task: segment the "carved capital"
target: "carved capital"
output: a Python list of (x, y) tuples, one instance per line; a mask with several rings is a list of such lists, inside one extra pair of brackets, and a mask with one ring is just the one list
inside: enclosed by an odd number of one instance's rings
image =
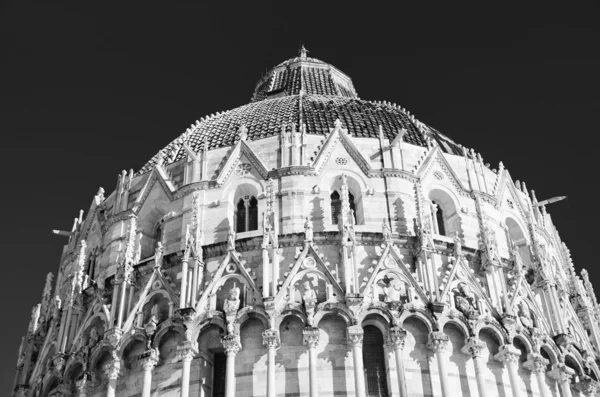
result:
[(314, 327), (304, 327), (303, 332), (303, 336), (304, 344), (308, 346), (310, 348), (315, 348), (318, 346), (319, 340), (319, 329)]
[(103, 370), (108, 380), (114, 380), (118, 379), (119, 374), (120, 370), (120, 360), (116, 359), (118, 360), (113, 360), (112, 362), (105, 365), (104, 364)]
[(363, 338), (364, 332), (363, 328), (359, 325), (354, 325), (347, 328), (347, 344), (353, 347), (362, 347)]
[(157, 364), (159, 360), (158, 356), (158, 350), (156, 349), (149, 349), (143, 353), (138, 357), (144, 371), (151, 371)]
[(449, 343), (449, 336), (440, 331), (434, 331), (429, 334), (429, 339), (427, 345), (428, 348), (436, 353), (442, 352), (446, 350)]
[(198, 354), (198, 350), (197, 341), (192, 341), (186, 340), (182, 342), (177, 346), (177, 360), (186, 361), (190, 361)]
[(599, 383), (588, 377), (587, 376), (581, 380), (576, 384), (576, 388), (585, 396), (590, 396), (590, 397), (595, 395), (599, 388)]
[(518, 364), (521, 353), (520, 350), (515, 347), (511, 344), (507, 344), (499, 347), (499, 351), (494, 357), (495, 360), (503, 363), (508, 365), (513, 364)]
[(389, 329), (388, 336), (387, 345), (395, 350), (399, 349), (403, 349), (406, 339), (407, 332), (403, 328), (397, 327), (392, 327)]
[(529, 370), (534, 373), (541, 373), (545, 374), (546, 370), (546, 366), (549, 364), (549, 360), (545, 359), (544, 357), (537, 353), (529, 354), (529, 359), (523, 363), (523, 367)]
[(76, 389), (79, 391), (80, 395), (87, 392), (88, 385), (88, 381), (86, 373), (85, 375), (84, 373), (83, 377), (75, 382)]
[(120, 329), (115, 327), (108, 330), (104, 333), (104, 339), (108, 340), (109, 343), (114, 347), (116, 347), (120, 341), (122, 337), (123, 331)]
[(242, 347), (239, 335), (235, 334), (230, 334), (222, 337), (222, 342), (225, 352), (227, 356), (234, 356), (240, 351)]
[(279, 331), (275, 329), (266, 329), (262, 334), (263, 340), (263, 344), (269, 349), (278, 349), (280, 346), (280, 340)]
[(470, 337), (466, 339), (465, 344), (462, 349), (463, 353), (470, 355), (473, 358), (481, 357), (481, 355), (486, 346), (485, 342), (484, 342), (479, 339), (475, 337)]
[(62, 373), (62, 371), (65, 365), (66, 361), (66, 355), (61, 353), (57, 353), (53, 358), (54, 369), (59, 373)]
[(560, 363), (551, 370), (547, 372), (547, 375), (558, 382), (559, 385), (566, 383), (570, 384), (572, 378), (575, 374), (575, 371), (564, 364)]

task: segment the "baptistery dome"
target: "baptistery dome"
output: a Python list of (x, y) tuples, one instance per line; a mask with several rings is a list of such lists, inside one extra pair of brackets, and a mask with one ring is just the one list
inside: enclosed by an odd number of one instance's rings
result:
[(334, 66), (310, 57), (302, 50), (299, 56), (279, 64), (259, 79), (249, 104), (199, 119), (137, 171), (121, 172), (113, 192), (97, 191), (87, 212), (81, 212), (70, 231), (55, 231), (68, 237), (56, 277), (49, 273), (40, 304), (35, 306), (19, 351), (14, 396), (281, 396), (551, 396), (594, 396), (598, 386), (599, 310), (593, 288), (584, 270), (579, 276), (545, 206), (501, 165), (492, 170), (474, 150), (466, 149), (393, 103), (361, 100), (350, 78)]

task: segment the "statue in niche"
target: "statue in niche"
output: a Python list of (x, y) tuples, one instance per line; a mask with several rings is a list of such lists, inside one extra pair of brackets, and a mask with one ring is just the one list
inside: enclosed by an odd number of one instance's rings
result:
[(523, 264), (522, 259), (520, 255), (516, 246), (513, 246), (512, 250), (513, 262), (513, 270), (516, 275), (518, 275), (522, 274), (523, 268)]
[(151, 307), (151, 312), (150, 317), (148, 321), (148, 324), (152, 324), (157, 325), (159, 322), (160, 318), (159, 317), (159, 313), (158, 306), (159, 305), (155, 304)]
[(227, 250), (232, 251), (236, 250), (235, 249), (235, 244), (236, 234), (231, 226), (230, 225), (228, 233), (227, 246)]
[(354, 242), (355, 238), (355, 223), (356, 225), (355, 219), (354, 210), (350, 209), (348, 216), (349, 216), (347, 229), (348, 229), (349, 236)]
[(226, 314), (234, 313), (238, 311), (240, 304), (240, 298), (239, 300), (240, 293), (240, 289), (234, 281), (233, 287), (229, 291), (228, 297), (224, 300), (223, 309)]
[(303, 288), (302, 299), (304, 303), (307, 316), (308, 325), (312, 326), (314, 315), (314, 311), (317, 301), (317, 296), (311, 285), (311, 283), (309, 280), (305, 280), (302, 284)]
[(384, 302), (388, 303), (393, 302), (400, 302), (402, 297), (406, 295), (405, 287), (403, 282), (396, 278), (388, 278), (387, 276), (382, 280), (384, 283), (383, 290), (385, 297)]
[(533, 326), (533, 322), (530, 310), (526, 302), (525, 301), (521, 301), (518, 306), (518, 316), (520, 320), (522, 325), (527, 328), (531, 328)]
[(303, 288), (303, 292), (302, 297), (304, 304), (308, 306), (312, 306), (316, 305), (317, 300), (317, 296), (316, 293), (312, 287), (310, 282), (311, 281), (307, 280), (302, 283)]
[(61, 303), (62, 303), (60, 298), (57, 294), (54, 298), (53, 302), (52, 313), (53, 318), (54, 318), (57, 322), (60, 316)]
[(97, 330), (96, 327), (93, 327), (90, 331), (88, 339), (87, 347), (90, 349), (92, 349), (97, 343), (99, 339), (99, 335)]
[(456, 308), (468, 317), (479, 314), (477, 309), (477, 305), (476, 298), (470, 287), (465, 283), (461, 283), (458, 288), (459, 293), (455, 295)]
[(309, 218), (310, 217), (306, 217), (306, 220), (304, 225), (305, 233), (305, 241), (310, 242), (314, 241), (313, 240), (313, 227), (312, 223)]
[(458, 231), (455, 231), (453, 235), (454, 247), (454, 255), (457, 259), (458, 258), (462, 256), (462, 244)]
[(390, 242), (392, 238), (392, 234), (391, 230), (390, 225), (387, 219), (384, 219), (383, 221), (382, 228), (382, 232), (384, 239), (384, 241), (389, 242)]
[(338, 215), (337, 223), (340, 234), (345, 234), (343, 218), (341, 211)]

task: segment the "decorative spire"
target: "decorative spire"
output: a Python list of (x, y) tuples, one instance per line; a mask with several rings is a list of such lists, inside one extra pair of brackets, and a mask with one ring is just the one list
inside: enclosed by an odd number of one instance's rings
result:
[(77, 261), (74, 273), (74, 277), (75, 281), (74, 280), (75, 293), (80, 294), (83, 289), (83, 283), (85, 263), (85, 252), (87, 245), (85, 240), (80, 240), (80, 249), (78, 254)]

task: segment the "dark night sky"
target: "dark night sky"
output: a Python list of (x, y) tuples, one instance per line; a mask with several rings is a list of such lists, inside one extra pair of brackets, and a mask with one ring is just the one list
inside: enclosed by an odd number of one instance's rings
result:
[(600, 113), (600, 25), (593, 4), (560, 9), (514, 7), (496, 1), (495, 8), (462, 7), (453, 2), (442, 8), (430, 3), (423, 9), (408, 9), (399, 2), (397, 8), (385, 8), (383, 3), (361, 2), (360, 8), (344, 1), (330, 7), (324, 2), (245, 2), (246, 6), (228, 3), (225, 7), (139, 4), (88, 2), (67, 6), (23, 0), (0, 8), (0, 127), (3, 151), (0, 162), (3, 171), (1, 244), (3, 281), (0, 290), (4, 322), (0, 344), (0, 390), (8, 390), (12, 384), (19, 340), (26, 330), (32, 306), (40, 301), (46, 272), (57, 271), (64, 238), (50, 234), (52, 229), (69, 230), (80, 208), (86, 210), (100, 185), (110, 194), (122, 169), (137, 169), (198, 118), (248, 103), (255, 84), (265, 70), (295, 55), (303, 42), (314, 57), (333, 64), (349, 75), (362, 99), (393, 101), (465, 146), (474, 148), (495, 168), (501, 159), (514, 178), (525, 181), (540, 199), (567, 194), (568, 200), (547, 207), (561, 236), (571, 250), (576, 267), (589, 269), (592, 279), (600, 281), (600, 272), (593, 263), (598, 211), (587, 205), (595, 195), (597, 117)]

